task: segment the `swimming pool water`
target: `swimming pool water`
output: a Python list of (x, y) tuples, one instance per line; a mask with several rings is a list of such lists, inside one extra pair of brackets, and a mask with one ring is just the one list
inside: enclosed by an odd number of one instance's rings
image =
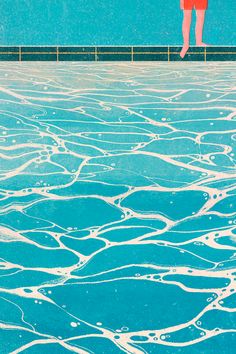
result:
[(236, 123), (235, 63), (144, 63), (0, 63), (0, 157), (0, 350), (1, 354), (16, 353), (74, 353), (117, 354), (121, 353), (186, 354), (234, 354), (236, 349), (236, 251), (235, 184), (236, 180), (235, 159)]

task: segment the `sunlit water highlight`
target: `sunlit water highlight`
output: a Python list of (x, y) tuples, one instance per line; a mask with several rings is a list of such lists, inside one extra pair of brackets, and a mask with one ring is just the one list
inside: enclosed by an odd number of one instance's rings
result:
[(16, 353), (59, 354), (68, 352), (103, 354), (135, 353), (174, 354), (234, 354), (236, 349), (236, 292), (236, 239), (235, 196), (236, 86), (235, 63), (196, 64), (122, 63), (1, 63), (0, 68), (0, 262), (0, 354)]

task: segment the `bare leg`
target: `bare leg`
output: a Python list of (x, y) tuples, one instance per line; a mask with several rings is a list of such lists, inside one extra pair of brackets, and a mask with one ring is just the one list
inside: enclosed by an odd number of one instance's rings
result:
[(203, 39), (203, 33), (205, 18), (205, 10), (197, 10), (196, 13), (197, 17), (196, 26), (195, 33), (196, 31), (196, 45), (201, 46), (208, 46), (203, 42), (202, 37)]
[(183, 40), (184, 42), (182, 50), (180, 54), (180, 55), (183, 59), (189, 48), (190, 36), (190, 32), (192, 17), (192, 10), (185, 10), (183, 11), (184, 15), (182, 28), (183, 34)]

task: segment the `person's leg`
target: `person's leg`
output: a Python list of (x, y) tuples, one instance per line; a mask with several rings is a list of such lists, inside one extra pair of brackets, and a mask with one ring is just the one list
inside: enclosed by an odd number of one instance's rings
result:
[(183, 47), (181, 51), (180, 56), (183, 58), (186, 54), (189, 48), (190, 38), (190, 32), (192, 16), (192, 10), (184, 10), (183, 13), (183, 26), (182, 24), (183, 40), (184, 42)]
[(203, 33), (205, 18), (205, 10), (196, 10), (196, 14), (197, 18), (196, 23), (196, 31), (195, 29), (196, 37), (196, 45), (201, 46), (206, 46), (205, 42), (204, 44), (203, 41)]

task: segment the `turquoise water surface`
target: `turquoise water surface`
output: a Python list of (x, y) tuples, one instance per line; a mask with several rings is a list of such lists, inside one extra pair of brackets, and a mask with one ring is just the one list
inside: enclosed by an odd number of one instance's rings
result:
[(0, 353), (60, 354), (65, 353), (128, 354), (232, 354), (236, 352), (236, 246), (235, 189), (236, 178), (235, 161), (236, 121), (235, 64), (231, 63), (120, 63), (0, 63), (0, 145)]

